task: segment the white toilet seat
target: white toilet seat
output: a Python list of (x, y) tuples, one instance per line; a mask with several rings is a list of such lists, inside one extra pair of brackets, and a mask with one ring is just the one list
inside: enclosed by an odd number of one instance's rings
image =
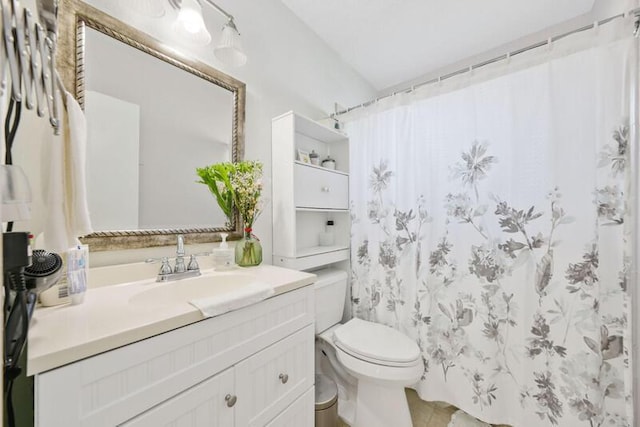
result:
[[(352, 318), (348, 323), (335, 325), (319, 335), (319, 338), (327, 342), (335, 348), (337, 358), (349, 373), (355, 377), (364, 376), (375, 381), (389, 381), (409, 385), (415, 383), (423, 373), (423, 366), (419, 348), (417, 344), (401, 333), (386, 326)], [(380, 338), (380, 334), (384, 334), (385, 340), (389, 338), (391, 342), (385, 341), (386, 346), (370, 346), (367, 337), (372, 337)]]
[(417, 344), (404, 334), (388, 326), (359, 319), (353, 318), (340, 327), (334, 330), (333, 339), (336, 346), (352, 356), (365, 361), (386, 366), (401, 367), (410, 367), (415, 365), (420, 358), (420, 350)]
[(388, 366), (367, 361), (356, 357), (344, 351), (340, 348), (336, 346), (336, 356), (340, 362), (348, 372), (357, 378), (364, 377), (374, 382), (379, 382), (392, 383), (396, 385), (408, 386), (413, 384), (419, 379), (423, 372), (423, 367), (420, 359), (416, 360), (413, 365), (400, 367), (396, 366)]
[(347, 347), (343, 346), (339, 341), (334, 341), (334, 346), (341, 351), (357, 359), (361, 360), (365, 362), (388, 367), (411, 367), (420, 362), (420, 357), (413, 360), (404, 362), (399, 362), (383, 360), (378, 359), (374, 357), (371, 357), (360, 354), (351, 350)]

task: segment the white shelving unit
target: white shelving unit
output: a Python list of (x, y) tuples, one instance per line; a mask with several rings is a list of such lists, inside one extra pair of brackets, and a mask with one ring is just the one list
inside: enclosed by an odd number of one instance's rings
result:
[[(272, 120), (273, 220), (273, 264), (299, 270), (309, 270), (337, 263), (348, 263), (350, 254), (349, 175), (349, 139), (344, 133), (330, 128), (293, 112), (288, 112)], [(335, 170), (302, 162), (297, 157), (298, 150), (315, 151), (322, 160), (329, 155), (337, 162)], [(332, 246), (321, 246), (319, 237), (329, 219), (333, 221), (335, 241)], [(347, 264), (342, 268), (349, 269)]]

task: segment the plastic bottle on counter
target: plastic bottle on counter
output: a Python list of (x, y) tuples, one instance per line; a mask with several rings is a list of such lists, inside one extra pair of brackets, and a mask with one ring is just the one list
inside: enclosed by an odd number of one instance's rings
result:
[(88, 275), (88, 261), (89, 253), (87, 245), (78, 245), (78, 246), (70, 249), (67, 253), (67, 281), (70, 299), (72, 305), (83, 303), (87, 287)]
[(218, 271), (223, 271), (228, 270), (233, 268), (235, 264), (235, 253), (233, 249), (229, 248), (226, 240), (228, 236), (228, 233), (220, 233), (221, 238), (222, 240), (219, 247), (212, 249), (212, 256), (214, 269)]

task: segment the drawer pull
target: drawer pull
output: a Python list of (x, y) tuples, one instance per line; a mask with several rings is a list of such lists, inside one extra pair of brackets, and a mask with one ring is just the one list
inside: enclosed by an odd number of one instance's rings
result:
[(330, 187), (325, 186), (321, 188), (321, 191), (327, 193), (331, 192), (330, 191)]
[(225, 396), (225, 400), (228, 407), (232, 407), (236, 404), (237, 400), (237, 396), (228, 394)]
[(287, 383), (289, 378), (287, 374), (282, 374), (282, 372), (279, 376), (279, 378), (283, 385)]

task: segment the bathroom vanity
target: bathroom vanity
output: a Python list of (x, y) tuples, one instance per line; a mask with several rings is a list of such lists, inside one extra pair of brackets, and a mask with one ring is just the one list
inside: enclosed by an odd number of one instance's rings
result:
[(312, 427), (314, 420), (314, 318), (313, 275), (270, 266), (239, 270), (273, 284), (275, 295), (253, 305), (204, 320), (199, 311), (182, 300), (161, 308), (150, 301), (146, 304), (133, 303), (141, 293), (162, 285), (146, 281), (90, 289), (83, 305), (38, 310), (29, 343), (29, 374), (35, 374), (35, 425), (39, 427), (112, 426), (273, 426)]

